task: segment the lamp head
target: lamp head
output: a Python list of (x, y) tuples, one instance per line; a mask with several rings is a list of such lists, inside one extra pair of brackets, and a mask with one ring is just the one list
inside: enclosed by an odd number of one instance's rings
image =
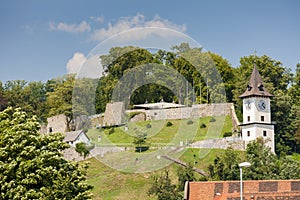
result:
[(243, 162), (239, 164), (239, 167), (250, 167), (252, 165), (248, 162)]

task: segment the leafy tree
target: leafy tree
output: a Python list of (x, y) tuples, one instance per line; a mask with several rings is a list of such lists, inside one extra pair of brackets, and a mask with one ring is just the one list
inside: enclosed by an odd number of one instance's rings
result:
[(69, 130), (73, 130), (73, 122), (72, 101), (72, 97), (75, 81), (75, 76), (73, 75), (67, 75), (59, 79), (57, 79), (54, 87), (51, 88), (52, 92), (48, 92), (47, 95), (47, 106), (49, 110), (48, 116), (52, 116), (60, 114), (64, 114), (66, 117), (66, 123)]
[(209, 53), (209, 54), (213, 60), (215, 64), (215, 65), (219, 72), (223, 82), (224, 82), (225, 91), (226, 91), (227, 102), (232, 102), (233, 100), (233, 91), (235, 88), (235, 69), (230, 65), (228, 61), (221, 56), (217, 54), (210, 52)]
[(264, 180), (275, 179), (277, 178), (278, 170), (279, 170), (277, 165), (276, 165), (278, 161), (276, 155), (271, 152), (269, 147), (266, 147), (263, 138), (260, 138), (256, 141), (251, 142), (247, 145), (246, 154), (246, 160), (251, 163), (251, 165), (245, 174), (245, 178), (252, 180)]
[(136, 145), (136, 149), (139, 150), (140, 153), (145, 147), (144, 145), (146, 144), (147, 134), (148, 133), (141, 132), (137, 132), (137, 134), (135, 138), (134, 136), (134, 141), (132, 142)]
[[(30, 115), (35, 115), (39, 117), (39, 121), (45, 121), (46, 105), (45, 107), (46, 96), (45, 85), (41, 82), (28, 82), (24, 80), (15, 80), (13, 81), (7, 81), (5, 84), (3, 94), (6, 104), (6, 106), (11, 106), (15, 108), (20, 107)], [(0, 94), (1, 96), (1, 91)]]
[(184, 191), (185, 182), (188, 181), (195, 181), (197, 180), (195, 176), (195, 172), (192, 165), (190, 164), (188, 164), (187, 167), (179, 167), (177, 171), (178, 181), (178, 191)]
[(240, 163), (242, 159), (242, 155), (237, 151), (236, 151), (231, 148), (230, 148), (226, 150), (225, 150), (224, 154), (221, 155), (216, 157), (213, 164), (209, 165), (209, 167), (208, 167), (210, 179), (215, 180), (237, 180), (239, 177), (239, 170), (238, 163)]
[(176, 185), (171, 183), (171, 179), (170, 179), (168, 171), (164, 171), (161, 175), (155, 175), (151, 177), (152, 179), (152, 185), (150, 189), (148, 191), (148, 195), (153, 195), (157, 196), (157, 200), (179, 200), (183, 198), (177, 191), (176, 189)]
[(40, 128), (35, 116), (30, 117), (19, 109), (14, 109), (10, 107), (0, 113), (0, 199), (90, 199), (91, 195), (90, 191), (91, 187), (85, 182), (86, 178), (86, 165), (82, 166), (76, 163), (65, 160), (60, 152), (70, 146), (63, 141), (64, 135), (59, 133), (53, 134), (42, 135), (38, 132)]
[(0, 111), (2, 111), (6, 106), (7, 102), (4, 96), (4, 92), (2, 83), (0, 80)]
[(76, 152), (78, 152), (82, 157), (83, 155), (85, 159), (87, 155), (88, 156), (90, 152), (89, 151), (87, 148), (86, 144), (82, 142), (78, 143), (76, 143), (76, 147), (75, 148)]

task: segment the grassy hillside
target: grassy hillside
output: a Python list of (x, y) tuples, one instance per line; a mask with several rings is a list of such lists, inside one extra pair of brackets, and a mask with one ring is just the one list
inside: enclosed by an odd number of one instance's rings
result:
[[(156, 198), (147, 195), (147, 191), (151, 186), (151, 175), (160, 173), (164, 170), (161, 170), (149, 173), (142, 173), (138, 174), (132, 173), (126, 173), (115, 170), (105, 165), (94, 158), (87, 160), (90, 164), (88, 171), (88, 183), (94, 186), (93, 192), (95, 200), (116, 200), (114, 199), (123, 200), (147, 199), (151, 200)], [(218, 153), (220, 153), (224, 150), (218, 149), (212, 149), (208, 155), (202, 159), (198, 158), (199, 149), (188, 149), (183, 155), (180, 160), (187, 162), (196, 162), (196, 167), (200, 169), (206, 169), (210, 162), (211, 164)], [(174, 183), (177, 181), (176, 174), (178, 167), (176, 164), (172, 164), (166, 168), (172, 178)], [(197, 175), (199, 179), (202, 176)], [(196, 157), (193, 157), (195, 153)]]
[[(120, 146), (133, 146), (132, 142), (137, 130), (139, 130), (147, 133), (148, 137), (147, 142), (152, 145), (163, 144), (169, 143), (179, 132), (184, 132), (184, 134), (194, 134), (195, 137), (190, 140), (194, 141), (206, 139), (206, 134), (210, 131), (216, 132), (221, 129), (221, 136), (211, 134), (208, 138), (222, 137), (225, 132), (232, 132), (232, 123), (230, 117), (226, 116), (227, 117), (215, 117), (216, 121), (210, 122), (212, 117), (207, 117), (199, 119), (187, 120), (148, 121), (128, 124), (128, 130), (125, 131), (125, 127), (118, 127), (113, 129), (103, 129), (105, 130), (93, 129), (89, 130), (87, 134), (93, 141), (97, 145), (105, 144), (109, 141)], [(94, 186), (93, 192), (95, 200), (104, 200), (117, 199), (121, 200), (148, 199), (155, 199), (155, 197), (151, 197), (146, 194), (151, 185), (151, 175), (162, 173), (166, 168), (175, 184), (177, 181), (177, 176), (176, 174), (179, 166), (174, 163), (163, 169), (149, 173), (127, 173), (118, 171), (107, 166), (96, 159), (92, 158), (87, 161), (90, 162), (90, 166), (88, 170), (88, 183)], [(196, 168), (206, 170), (209, 164), (212, 163), (217, 154), (219, 154), (224, 150), (218, 149), (213, 149), (204, 157), (200, 159), (200, 150), (189, 148), (185, 152), (180, 158), (182, 162), (195, 164)], [(167, 122), (171, 122), (173, 126), (167, 126)], [(205, 124), (207, 126), (200, 128), (201, 124)], [(101, 141), (97, 142), (100, 135)], [(201, 179), (201, 174), (196, 176)], [(224, 120), (224, 125), (222, 128), (223, 122)]]
[[(128, 130), (124, 126), (122, 127), (112, 128), (100, 130), (98, 129), (93, 129), (89, 130), (87, 134), (94, 143), (98, 145), (111, 143), (115, 144), (119, 146), (131, 146), (137, 131), (147, 132), (147, 142), (154, 145), (157, 144), (166, 144), (172, 141), (172, 139), (179, 133), (187, 136), (191, 135), (195, 137), (186, 137), (190, 140), (195, 141), (201, 140), (221, 137), (226, 132), (232, 132), (232, 123), (229, 115), (225, 117), (215, 117), (215, 122), (210, 122), (211, 117), (206, 117), (198, 119), (186, 120), (170, 120), (162, 121), (164, 120), (154, 121), (146, 121), (135, 123), (128, 123)], [(168, 121), (174, 125), (170, 126), (167, 126)], [(203, 123), (207, 127), (200, 128)], [(98, 139), (99, 135), (102, 141), (98, 142)], [(221, 136), (215, 134), (220, 132), (221, 129)]]

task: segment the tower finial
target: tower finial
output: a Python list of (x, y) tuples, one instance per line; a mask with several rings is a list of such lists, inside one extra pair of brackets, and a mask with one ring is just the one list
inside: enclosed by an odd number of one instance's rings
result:
[(257, 52), (258, 51), (254, 50), (254, 66), (256, 66)]

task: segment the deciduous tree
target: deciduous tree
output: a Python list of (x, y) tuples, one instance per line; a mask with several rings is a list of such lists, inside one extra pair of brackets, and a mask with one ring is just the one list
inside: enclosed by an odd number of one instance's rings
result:
[(53, 134), (42, 135), (38, 132), (40, 127), (35, 117), (30, 117), (19, 109), (14, 109), (10, 107), (0, 113), (0, 199), (86, 199), (90, 199), (91, 195), (90, 191), (91, 187), (86, 182), (86, 167), (77, 163), (68, 161), (63, 158), (61, 151), (70, 146), (63, 141), (64, 135), (59, 133)]

